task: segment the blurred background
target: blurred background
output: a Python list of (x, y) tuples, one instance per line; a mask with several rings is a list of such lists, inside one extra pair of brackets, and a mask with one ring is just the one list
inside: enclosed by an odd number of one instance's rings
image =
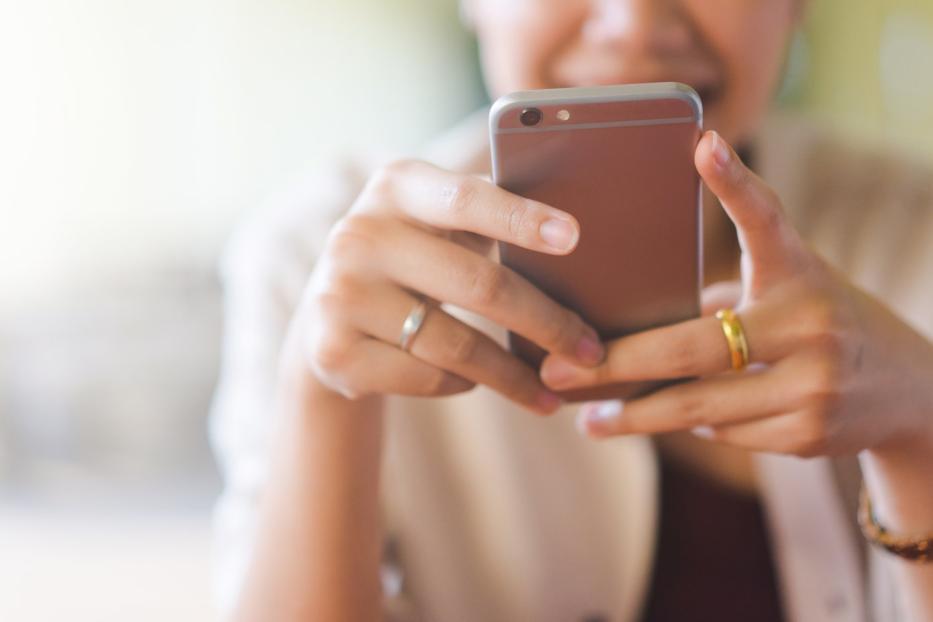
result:
[[(122, 0), (0, 1), (0, 435), (0, 620), (210, 620), (210, 509), (221, 484), (206, 441), (206, 419), (216, 374), (222, 318), (216, 268), (219, 253), (235, 222), (337, 154), (375, 147), (403, 152), (485, 103), (473, 42), (459, 22), (455, 0), (166, 0), (155, 4)], [(929, 0), (812, 0), (809, 18), (791, 50), (787, 79), (776, 105), (816, 118), (861, 140), (885, 142), (933, 161), (933, 3)]]

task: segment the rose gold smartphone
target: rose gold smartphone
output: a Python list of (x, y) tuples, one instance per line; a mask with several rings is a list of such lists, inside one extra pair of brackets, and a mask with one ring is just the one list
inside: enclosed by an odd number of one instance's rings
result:
[[(578, 312), (605, 340), (699, 316), (702, 273), (701, 185), (694, 163), (694, 152), (702, 130), (702, 104), (695, 90), (675, 82), (519, 92), (500, 98), (490, 110), (493, 181), (508, 191), (549, 204), (574, 215), (581, 224), (581, 236), (576, 250), (567, 256), (550, 256), (503, 243), (499, 249), (501, 262), (530, 280), (559, 303)], [(569, 401), (636, 397), (667, 383), (655, 381), (609, 385), (561, 393)], [(509, 348), (537, 370), (546, 352), (517, 334), (509, 333)]]

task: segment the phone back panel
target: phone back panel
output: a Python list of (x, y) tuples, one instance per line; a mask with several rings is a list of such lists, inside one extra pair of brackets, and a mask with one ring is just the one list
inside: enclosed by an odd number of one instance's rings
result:
[[(578, 312), (605, 340), (698, 316), (702, 272), (700, 181), (694, 165), (694, 151), (701, 134), (702, 114), (698, 96), (689, 87), (672, 83), (523, 92), (499, 100), (490, 115), (494, 183), (514, 193), (543, 202), (575, 215), (581, 225), (579, 246), (568, 256), (550, 256), (501, 243), (499, 260), (531, 281), (558, 302)], [(561, 394), (570, 401), (632, 397), (664, 384), (656, 382), (620, 384)], [(510, 349), (537, 369), (545, 354), (539, 347), (516, 334), (509, 333)], [(519, 119), (523, 109), (537, 107), (543, 114), (539, 124), (526, 128)], [(560, 120), (558, 111), (569, 112), (569, 119)]]

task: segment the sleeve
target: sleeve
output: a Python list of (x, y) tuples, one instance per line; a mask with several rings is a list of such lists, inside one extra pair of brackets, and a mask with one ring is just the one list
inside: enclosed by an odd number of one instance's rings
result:
[(328, 231), (350, 205), (361, 184), (361, 176), (349, 167), (314, 177), (264, 207), (238, 227), (227, 244), (220, 262), (220, 277), (224, 293), (224, 324), (219, 377), (209, 420), (209, 438), (225, 484), (214, 511), (214, 597), (217, 608), (226, 614), (233, 607), (250, 559), (261, 491), (267, 474), (269, 435), (274, 423), (272, 405), (279, 351), (292, 315), (316, 259), (322, 251)]
[[(375, 167), (401, 154), (382, 151), (337, 164), (308, 178), (268, 204), (239, 226), (228, 243), (220, 263), (220, 277), (224, 292), (225, 317), (219, 379), (212, 406), (208, 433), (225, 485), (214, 511), (214, 600), (219, 612), (228, 612), (234, 606), (251, 557), (261, 492), (266, 478), (270, 431), (274, 426), (272, 405), (279, 351), (294, 310), (332, 225), (345, 213)], [(466, 154), (485, 154), (485, 111), (480, 112), (449, 138), (430, 144), (419, 156), (454, 170), (469, 159)], [(416, 618), (402, 586), (404, 582), (400, 563), (392, 554), (391, 536), (387, 538), (382, 571), (386, 619), (394, 622)]]
[[(933, 339), (933, 289), (926, 285), (933, 280), (933, 171), (923, 163), (919, 163), (894, 152), (859, 153), (852, 152), (833, 157), (846, 166), (837, 168), (837, 178), (822, 182), (826, 193), (832, 192), (833, 196), (825, 196), (822, 207), (834, 210), (829, 215), (820, 215), (827, 239), (832, 236), (831, 259), (860, 286), (886, 304), (906, 322), (928, 339)], [(858, 505), (858, 488), (862, 478), (857, 459), (850, 457), (856, 469), (849, 486), (848, 507), (852, 528), (862, 546), (862, 557), (865, 563), (865, 593), (868, 601), (869, 619), (875, 622), (890, 622), (906, 619), (907, 612), (896, 579), (892, 574), (889, 555), (863, 540), (855, 519)], [(828, 233), (835, 222), (836, 231)]]

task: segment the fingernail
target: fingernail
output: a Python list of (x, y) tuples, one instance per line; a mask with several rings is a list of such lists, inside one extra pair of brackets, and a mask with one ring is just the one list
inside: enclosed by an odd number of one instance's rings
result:
[(587, 420), (585, 414), (582, 410), (576, 415), (575, 421), (575, 426), (578, 433), (582, 436), (588, 436), (589, 432), (588, 433)]
[(618, 420), (623, 410), (623, 403), (619, 400), (611, 400), (587, 404), (582, 407), (577, 423), (578, 429), (582, 428), (585, 433), (610, 431)]
[(556, 388), (561, 388), (566, 386), (579, 375), (578, 368), (567, 361), (552, 355), (542, 367), (541, 372), (541, 378), (547, 385)]
[(597, 364), (601, 363), (604, 357), (604, 347), (594, 331), (588, 330), (586, 335), (579, 341), (576, 351), (578, 358), (585, 363), (590, 364)]
[(705, 439), (711, 439), (714, 434), (712, 427), (708, 426), (698, 426), (691, 429), (691, 432), (696, 436)]
[(549, 219), (540, 225), (539, 232), (540, 236), (545, 243), (554, 249), (564, 251), (569, 250), (575, 246), (579, 234), (573, 224), (568, 221), (560, 219)]
[(716, 131), (712, 131), (713, 135), (713, 141), (712, 150), (714, 159), (717, 165), (721, 168), (725, 168), (730, 163), (731, 157), (731, 153), (725, 142)]
[(563, 403), (562, 399), (557, 395), (549, 391), (543, 391), (538, 394), (537, 402), (540, 408), (545, 412), (550, 413), (560, 407)]

